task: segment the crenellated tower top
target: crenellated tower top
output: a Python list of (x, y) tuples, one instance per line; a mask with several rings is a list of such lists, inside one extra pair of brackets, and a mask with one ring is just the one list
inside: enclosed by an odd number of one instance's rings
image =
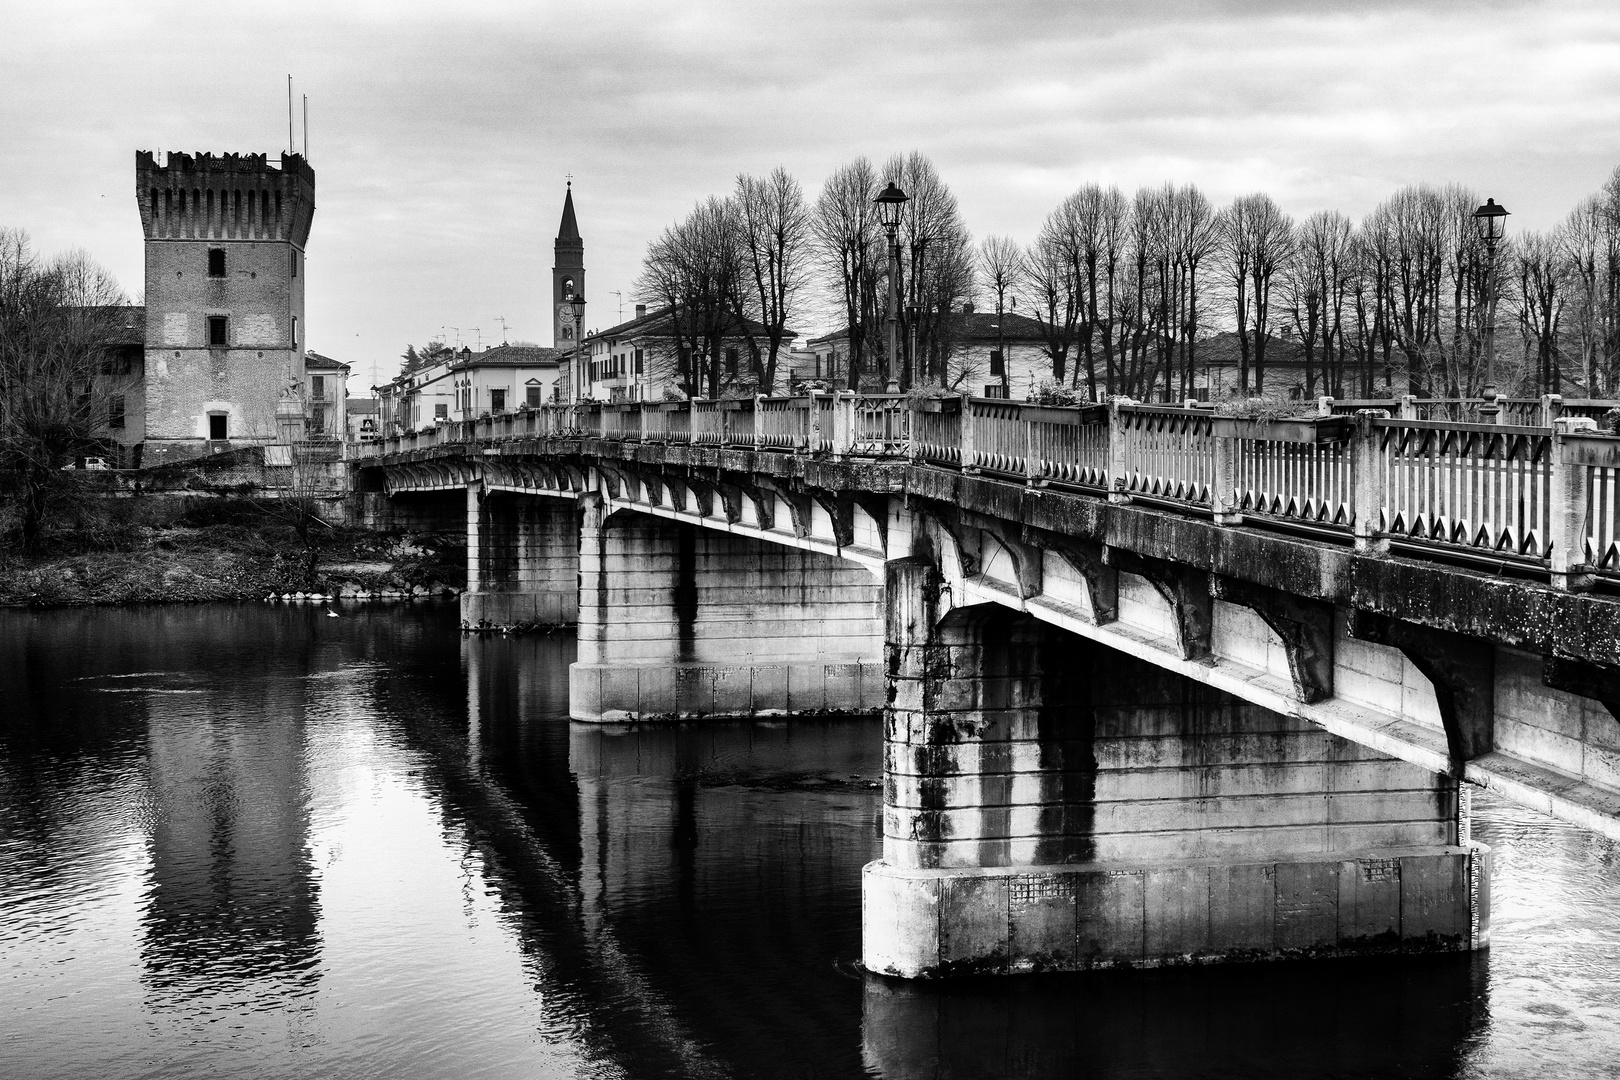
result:
[(264, 154), (170, 153), (161, 165), (151, 151), (136, 151), (137, 197), (144, 234), (149, 241), (167, 239), (281, 241), (305, 248), (314, 212), (315, 175), (302, 155), (282, 153), (279, 168)]

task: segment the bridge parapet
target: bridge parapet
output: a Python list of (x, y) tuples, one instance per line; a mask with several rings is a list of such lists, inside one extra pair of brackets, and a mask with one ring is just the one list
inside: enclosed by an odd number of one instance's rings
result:
[[(1322, 398), (1315, 415), (1264, 419), (1220, 416), (1207, 409), (1144, 405), (1121, 400), (1105, 406), (1056, 407), (971, 397), (921, 398), (879, 394), (814, 393), (796, 397), (711, 401), (555, 405), (449, 423), (362, 446), (357, 463), (384, 462), (402, 454), (488, 447), (519, 440), (584, 438), (636, 444), (741, 449), (815, 457), (893, 460), (1024, 482), (1027, 486), (1069, 488), (1213, 517), (1222, 526), (1253, 522), (1353, 540), (1358, 550), (1382, 551), (1397, 544), (1405, 554), (1469, 557), (1546, 573), (1556, 588), (1581, 591), (1603, 578), (1620, 583), (1620, 441), (1563, 414), (1556, 398), (1543, 399), (1534, 413), (1505, 401), (1490, 424), (1426, 418), (1448, 403), (1393, 402), (1401, 415), (1365, 408), (1346, 416), (1341, 404)], [(1508, 415), (1548, 419), (1550, 427), (1498, 422)]]

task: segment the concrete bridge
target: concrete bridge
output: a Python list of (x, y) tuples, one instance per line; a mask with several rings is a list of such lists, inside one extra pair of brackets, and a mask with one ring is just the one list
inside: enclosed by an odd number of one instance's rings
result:
[(882, 712), (885, 761), (884, 857), (864, 870), (864, 959), (871, 970), (909, 977), (1483, 947), (1489, 940), (1489, 853), (1469, 840), (1469, 792), (1474, 784), (1613, 837), (1620, 835), (1620, 601), (1613, 596), (1618, 439), (1557, 427), (1423, 421), (1367, 411), (1264, 422), (1217, 417), (1204, 410), (1131, 405), (1056, 409), (1001, 401), (828, 394), (748, 401), (557, 406), (452, 425), (372, 445), (355, 464), (376, 514), (464, 519), (469, 551), (468, 623), (578, 622), (569, 710), (580, 721)]

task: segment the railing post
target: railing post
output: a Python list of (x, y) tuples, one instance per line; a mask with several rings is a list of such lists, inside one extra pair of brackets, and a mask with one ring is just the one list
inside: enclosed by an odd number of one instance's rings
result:
[[(835, 460), (841, 460), (852, 451), (854, 432), (854, 412), (855, 394), (851, 392), (841, 394), (834, 389), (833, 394), (833, 424), (832, 455)], [(758, 422), (756, 415), (756, 431)]]
[(1589, 508), (1589, 497), (1587, 467), (1567, 460), (1565, 437), (1573, 432), (1596, 431), (1596, 422), (1588, 418), (1570, 417), (1555, 421), (1551, 440), (1549, 518), (1551, 529), (1550, 569), (1552, 587), (1564, 591), (1580, 591), (1590, 588), (1593, 583), (1586, 556)]
[(1562, 399), (1560, 394), (1544, 394), (1541, 398), (1541, 426), (1551, 428), (1562, 413)]
[(822, 426), (819, 405), (819, 396), (816, 390), (812, 389), (807, 391), (808, 409), (807, 425), (808, 435), (808, 445), (807, 452), (813, 455), (819, 448), (822, 441)]
[(976, 432), (972, 410), (971, 395), (964, 392), (961, 396), (961, 407), (959, 429), (960, 461), (962, 473), (972, 475), (980, 473), (977, 461)]
[(899, 403), (900, 407), (896, 414), (896, 419), (904, 419), (903, 435), (904, 443), (904, 456), (909, 463), (916, 463), (921, 458), (920, 443), (917, 434), (919, 430), (919, 419), (921, 412), (921, 396), (909, 395)]
[(1319, 396), (1317, 400), (1317, 415), (1325, 417), (1333, 415), (1333, 407), (1335, 399), (1331, 396)]
[[(1381, 533), (1381, 518), (1387, 495), (1385, 462), (1379, 435), (1372, 421), (1389, 417), (1386, 410), (1360, 410), (1355, 414), (1350, 443), (1354, 517), (1353, 524), (1354, 550), (1363, 554), (1385, 554), (1389, 549), (1389, 539)], [(1410, 396), (1403, 400), (1403, 412)]]
[(755, 451), (759, 450), (763, 444), (763, 433), (762, 435), (764, 412), (762, 406), (766, 396), (755, 393), (754, 397), (755, 409), (755, 418), (753, 440)]
[(1129, 399), (1115, 398), (1109, 402), (1109, 501), (1113, 503), (1127, 503), (1132, 501), (1127, 484), (1129, 461), (1127, 435), (1121, 410), (1122, 405), (1129, 403)]
[(1237, 490), (1238, 438), (1215, 435), (1212, 439), (1213, 445), (1213, 473), (1210, 492), (1214, 524), (1225, 526), (1242, 524), (1243, 516)]
[(1419, 413), (1416, 396), (1411, 394), (1401, 396), (1398, 417), (1402, 420), (1416, 421), (1422, 419)]

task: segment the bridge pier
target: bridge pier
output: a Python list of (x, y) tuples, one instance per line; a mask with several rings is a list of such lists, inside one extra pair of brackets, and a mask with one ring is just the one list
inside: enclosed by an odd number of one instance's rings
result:
[(574, 500), (487, 490), (481, 480), (467, 485), (468, 581), (460, 602), (462, 623), (569, 625), (578, 622), (579, 512)]
[(599, 496), (586, 496), (581, 538), (578, 660), (570, 669), (570, 715), (584, 721), (874, 713), (882, 708), (884, 687), (881, 659), (881, 587), (867, 569), (831, 555), (704, 528), (691, 522), (626, 511), (611, 513)]
[(884, 857), (863, 871), (864, 962), (872, 971), (905, 977), (1144, 966), (1402, 951), (1451, 951), (1481, 947), (1488, 937), (1488, 851), (1467, 841), (1466, 804), (1456, 781), (1333, 736), (1309, 722), (1275, 713), (991, 603), (947, 611), (938, 571), (923, 557), (888, 564), (885, 650), (891, 698), (885, 721)]

